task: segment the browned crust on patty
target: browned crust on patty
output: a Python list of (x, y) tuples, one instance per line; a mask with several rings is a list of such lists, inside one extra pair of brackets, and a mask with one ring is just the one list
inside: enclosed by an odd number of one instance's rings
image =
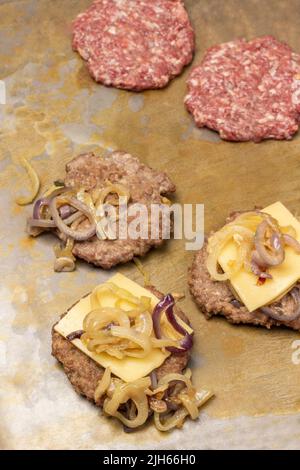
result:
[[(94, 403), (98, 406), (102, 406), (103, 400), (99, 403), (95, 403), (94, 394), (97, 386), (103, 375), (105, 369), (98, 364), (81, 351), (69, 341), (55, 331), (53, 326), (52, 333), (52, 355), (60, 362), (63, 367), (64, 371), (76, 392)], [(158, 379), (169, 373), (180, 373), (186, 368), (189, 358), (188, 352), (178, 355), (173, 354), (167, 358), (163, 364), (156, 370)], [(189, 325), (189, 321), (185, 314), (177, 306), (174, 312)], [(153, 287), (147, 289), (159, 298), (163, 295)], [(70, 310), (69, 309), (62, 317)]]
[(300, 319), (284, 322), (276, 321), (259, 310), (250, 313), (247, 308), (243, 305), (238, 308), (231, 303), (235, 298), (227, 282), (214, 281), (210, 276), (206, 266), (207, 254), (207, 242), (204, 247), (196, 254), (192, 265), (189, 270), (188, 281), (190, 291), (196, 302), (207, 319), (215, 315), (220, 315), (225, 317), (230, 323), (237, 324), (250, 324), (265, 327), (269, 329), (274, 326), (284, 326), (296, 330), (300, 330)]

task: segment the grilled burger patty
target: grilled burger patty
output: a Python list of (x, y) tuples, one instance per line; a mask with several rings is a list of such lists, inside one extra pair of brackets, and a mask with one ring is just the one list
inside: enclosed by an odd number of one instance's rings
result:
[[(206, 267), (207, 255), (207, 242), (204, 247), (196, 254), (192, 265), (189, 270), (188, 282), (190, 291), (196, 302), (207, 319), (215, 315), (223, 315), (230, 323), (237, 324), (250, 324), (259, 326), (263, 326), (269, 329), (273, 326), (284, 326), (296, 330), (300, 330), (300, 318), (293, 321), (278, 321), (265, 314), (260, 309), (250, 313), (246, 307), (237, 300), (231, 290), (228, 282), (223, 282), (212, 280)], [(281, 300), (282, 305), (288, 305), (288, 293)], [(275, 302), (271, 307), (276, 310), (280, 302)]]
[[(73, 387), (77, 393), (84, 396), (89, 400), (95, 403), (94, 396), (96, 388), (104, 373), (105, 369), (98, 364), (77, 348), (73, 344), (58, 333), (52, 329), (52, 355), (61, 363), (66, 374)], [(189, 358), (189, 353), (185, 352), (180, 354), (171, 354), (165, 361), (156, 371), (158, 380), (165, 375), (172, 373), (180, 373), (186, 368)], [(189, 324), (188, 317), (176, 306), (173, 311), (184, 321)], [(147, 289), (159, 298), (164, 296), (152, 286)], [(103, 400), (96, 404), (102, 407)]]
[[(125, 185), (130, 190), (131, 198), (129, 204), (138, 203), (143, 204), (150, 208), (150, 204), (162, 204), (162, 196), (166, 196), (176, 191), (176, 187), (165, 173), (156, 171), (141, 163), (138, 158), (124, 152), (114, 152), (110, 155), (102, 158), (92, 153), (84, 154), (73, 159), (66, 167), (66, 175), (64, 183), (68, 187), (84, 188), (88, 191), (97, 188), (104, 188), (107, 182)], [(153, 247), (158, 247), (164, 242), (161, 235), (162, 227), (160, 227), (158, 239), (140, 239), (134, 240), (130, 238), (113, 240), (100, 240), (95, 236), (87, 241), (74, 243), (73, 255), (106, 270), (120, 263), (125, 263), (132, 260), (134, 256), (143, 256)], [(78, 227), (82, 228), (83, 224)]]

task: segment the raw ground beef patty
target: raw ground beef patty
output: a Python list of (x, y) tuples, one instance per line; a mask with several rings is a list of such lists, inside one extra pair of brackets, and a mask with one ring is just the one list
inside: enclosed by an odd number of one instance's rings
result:
[(300, 106), (300, 55), (294, 54), (289, 46), (270, 36), (266, 36), (249, 41), (241, 39), (215, 46), (207, 51), (200, 65), (193, 69), (188, 80), (188, 93), (185, 99), (185, 103), (188, 110), (193, 116), (198, 127), (207, 127), (219, 132), (221, 138), (231, 141), (247, 141), (252, 140), (258, 142), (264, 139), (290, 139), (297, 131), (299, 126)]
[[(162, 197), (175, 192), (176, 188), (165, 172), (156, 171), (141, 163), (136, 157), (124, 152), (115, 152), (105, 157), (99, 157), (92, 153), (80, 155), (67, 164), (64, 183), (67, 187), (84, 188), (87, 192), (97, 188), (102, 189), (106, 187), (108, 181), (113, 184), (121, 184), (130, 190), (130, 199), (129, 204), (144, 204), (149, 210), (151, 204), (162, 205)], [(159, 246), (163, 243), (162, 234), (162, 226), (156, 239), (147, 238), (128, 239), (101, 240), (95, 236), (89, 240), (75, 243), (73, 253), (77, 257), (102, 268), (108, 269), (120, 263), (124, 263), (132, 260), (134, 256), (143, 256), (153, 247)], [(85, 222), (78, 227), (81, 229)]]
[[(230, 323), (239, 324), (250, 324), (270, 328), (273, 326), (284, 326), (300, 331), (300, 318), (293, 321), (278, 321), (265, 314), (260, 309), (250, 313), (245, 306), (236, 300), (227, 282), (216, 281), (211, 278), (206, 266), (207, 256), (207, 242), (202, 249), (196, 255), (189, 271), (189, 276), (188, 281), (191, 293), (203, 313), (208, 319), (215, 315), (223, 315)], [(288, 305), (288, 293), (281, 301)], [(271, 305), (275, 312), (278, 302)]]
[[(94, 395), (96, 388), (104, 373), (104, 368), (94, 361), (81, 351), (69, 341), (62, 336), (53, 329), (52, 332), (52, 354), (62, 365), (67, 376), (74, 388), (76, 392), (84, 396), (94, 403)], [(189, 358), (189, 352), (181, 354), (171, 354), (165, 361), (156, 371), (158, 381), (167, 374), (172, 373), (180, 373), (186, 368)], [(176, 306), (175, 312), (182, 320), (189, 324), (188, 317)], [(160, 299), (163, 295), (153, 287), (147, 288)], [(102, 406), (103, 400), (96, 405)]]
[(148, 89), (153, 89), (165, 87), (171, 79), (180, 74), (183, 68), (192, 61), (194, 49), (194, 33), (182, 0), (95, 0), (87, 11), (78, 16), (73, 25), (73, 49), (78, 52), (87, 62), (88, 69), (95, 80), (108, 86), (138, 91)]

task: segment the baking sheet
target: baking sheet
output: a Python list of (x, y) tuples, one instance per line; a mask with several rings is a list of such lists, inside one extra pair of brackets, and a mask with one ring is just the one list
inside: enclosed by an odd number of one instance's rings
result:
[[(176, 201), (183, 203), (205, 203), (206, 231), (220, 226), (228, 212), (235, 209), (246, 209), (256, 204), (265, 206), (279, 199), (296, 213), (300, 211), (300, 146), (299, 135), (291, 142), (272, 142), (235, 144), (223, 142), (213, 132), (197, 129), (182, 105), (188, 69), (165, 90), (136, 94), (102, 87), (90, 80), (83, 62), (70, 48), (70, 24), (72, 19), (91, 2), (86, 0), (42, 0), (0, 1), (0, 78), (6, 85), (7, 105), (0, 105), (0, 202), (1, 206), (0, 231), (1, 240), (0, 333), (0, 449), (94, 449), (159, 448), (180, 449), (213, 448), (294, 448), (300, 445), (300, 366), (292, 362), (293, 342), (300, 339), (298, 333), (280, 329), (269, 332), (262, 329), (231, 326), (221, 319), (206, 321), (191, 300), (186, 287), (187, 269), (194, 253), (184, 251), (184, 241), (171, 241), (165, 248), (153, 251), (143, 262), (161, 291), (185, 291), (187, 295), (182, 304), (197, 331), (192, 365), (196, 384), (214, 390), (217, 397), (207, 405), (196, 423), (187, 422), (183, 430), (163, 436), (152, 427), (135, 434), (123, 434), (119, 425), (100, 416), (98, 410), (76, 395), (62, 371), (50, 354), (50, 328), (61, 313), (110, 274), (79, 262), (76, 273), (58, 274), (53, 273), (52, 236), (29, 240), (24, 232), (25, 220), (31, 209), (18, 207), (14, 200), (27, 186), (27, 178), (17, 165), (20, 155), (30, 159), (40, 175), (43, 188), (62, 175), (65, 163), (80, 152), (94, 149), (99, 155), (115, 149), (123, 149), (138, 156), (149, 165), (167, 171), (178, 187)], [(185, 0), (197, 34), (196, 64), (208, 46), (240, 36), (252, 37), (269, 33), (287, 42), (299, 53), (300, 1), (262, 0)], [(143, 281), (131, 262), (118, 270), (135, 280)]]

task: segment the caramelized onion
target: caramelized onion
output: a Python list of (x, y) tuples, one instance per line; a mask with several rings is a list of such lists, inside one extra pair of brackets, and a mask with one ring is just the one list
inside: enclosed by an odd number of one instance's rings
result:
[[(56, 197), (51, 200), (50, 205), (50, 211), (57, 228), (64, 234), (73, 239), (77, 241), (84, 241), (89, 239), (95, 235), (96, 231), (96, 225), (94, 221), (93, 217), (87, 206), (76, 199), (72, 197), (70, 198), (66, 197), (62, 198)], [(64, 204), (66, 203), (74, 207), (78, 210), (89, 219), (90, 225), (88, 229), (84, 230), (73, 230), (67, 226), (65, 222), (61, 218), (57, 206), (59, 204)]]
[(44, 197), (36, 201), (34, 205), (33, 212), (33, 219), (40, 219), (41, 217), (42, 211), (44, 207), (48, 207), (49, 205), (49, 199)]
[[(48, 191), (48, 196), (41, 198), (35, 202), (33, 209), (33, 217), (28, 219), (27, 224), (28, 233), (33, 236), (42, 232), (42, 229), (36, 233), (31, 228), (37, 228), (52, 229), (56, 228), (55, 222), (50, 218), (45, 217), (43, 213), (44, 209), (49, 207), (51, 201), (54, 197), (58, 196), (67, 191), (67, 188), (63, 187), (58, 188), (56, 187)], [(60, 216), (65, 219), (74, 213), (74, 208), (66, 205), (59, 209)], [(64, 221), (67, 225), (72, 222), (72, 219)]]
[[(296, 320), (300, 317), (300, 291), (299, 293), (300, 286), (296, 286), (282, 299), (278, 306), (275, 305), (271, 306), (262, 307), (261, 311), (270, 317), (278, 321), (289, 322)], [(292, 311), (288, 312), (289, 308), (287, 302), (293, 303)]]
[(152, 315), (153, 321), (153, 326), (155, 334), (158, 339), (162, 339), (161, 324), (161, 318), (162, 314), (168, 307), (172, 307), (175, 303), (174, 299), (173, 298), (170, 294), (168, 294), (157, 304)]
[(66, 338), (67, 340), (72, 341), (76, 339), (80, 339), (84, 332), (83, 330), (79, 330), (75, 331), (69, 334)]
[(72, 253), (74, 246), (74, 240), (70, 238), (67, 238), (65, 246), (55, 245), (54, 247), (54, 251), (56, 258), (54, 264), (54, 270), (57, 272), (70, 272), (74, 271), (76, 267), (75, 264), (75, 258)]
[[(103, 286), (99, 286), (91, 293), (91, 305), (92, 311), (84, 318), (83, 327), (85, 332), (82, 338), (88, 349), (97, 353), (105, 352), (110, 355), (121, 359), (126, 356), (140, 358), (148, 356), (152, 350), (159, 349), (179, 354), (189, 350), (192, 346), (192, 336), (177, 320), (173, 310), (166, 312), (166, 318), (176, 331), (184, 336), (180, 341), (169, 338), (160, 338), (154, 337), (153, 332), (160, 330), (160, 319), (166, 305), (172, 306), (175, 302), (171, 294), (157, 304), (152, 316), (151, 298), (145, 296), (137, 297), (112, 283), (107, 283)], [(105, 300), (108, 296), (113, 305), (112, 309), (105, 306)]]
[(145, 335), (138, 333), (131, 328), (127, 328), (115, 326), (111, 326), (111, 332), (112, 336), (115, 336), (120, 338), (124, 338), (134, 344), (126, 349), (126, 355), (130, 357), (143, 358), (148, 356), (151, 350), (151, 345), (150, 338)]
[(271, 229), (267, 220), (260, 223), (256, 231), (255, 237), (254, 241), (256, 249), (260, 257), (265, 264), (269, 266), (276, 266), (281, 265), (285, 258), (285, 254), (281, 236), (280, 232), (274, 232), (271, 237), (271, 241), (270, 246), (266, 247), (266, 239), (267, 241), (266, 232)]
[(300, 243), (293, 237), (287, 234), (284, 234), (283, 237), (285, 244), (289, 246), (294, 249), (294, 251), (298, 254), (300, 254)]
[(169, 412), (165, 413), (154, 412), (154, 421), (157, 429), (164, 432), (169, 431), (175, 427), (181, 427), (183, 424), (186, 417), (190, 415), (193, 420), (197, 419), (199, 415), (199, 408), (214, 395), (212, 393), (203, 391), (202, 393), (197, 393), (193, 387), (190, 378), (185, 375), (172, 373), (174, 374), (168, 374), (161, 379), (158, 383), (158, 387), (168, 384), (169, 385), (173, 383), (181, 382), (185, 387), (179, 394), (174, 397), (169, 397), (168, 403), (172, 403), (172, 398), (177, 400), (175, 404), (170, 407), (175, 409), (174, 413)]
[[(219, 281), (225, 281), (229, 279), (240, 270), (243, 265), (245, 260), (252, 248), (254, 233), (251, 229), (238, 225), (233, 222), (224, 227), (209, 238), (208, 245), (208, 251), (207, 268), (212, 278)], [(238, 255), (237, 260), (234, 260), (232, 269), (227, 273), (220, 273), (218, 260), (225, 247), (233, 238), (238, 245)]]
[[(154, 370), (150, 376), (126, 383), (116, 378), (112, 378), (111, 371), (107, 368), (98, 384), (94, 393), (94, 399), (96, 404), (100, 404), (102, 398), (106, 395), (103, 405), (104, 413), (117, 419), (122, 422), (126, 430), (133, 430), (142, 426), (147, 420), (149, 416), (149, 411), (154, 411), (154, 422), (158, 430), (165, 432), (182, 426), (187, 416), (194, 420), (198, 418), (201, 406), (214, 395), (205, 391), (197, 392), (192, 385), (191, 378), (191, 372), (188, 368), (184, 374), (175, 373), (167, 374), (157, 383), (156, 376), (153, 381)], [(150, 391), (150, 387), (155, 388)]]
[[(136, 297), (124, 289), (120, 288), (112, 283), (107, 283), (106, 285), (97, 287), (93, 292), (91, 296), (91, 305), (94, 309), (85, 317), (83, 325), (85, 332), (82, 339), (86, 344), (89, 350), (99, 353), (104, 351), (110, 355), (121, 359), (125, 356), (141, 358), (145, 357), (150, 354), (152, 348), (161, 347), (151, 343), (151, 336), (153, 328), (152, 317), (150, 312), (151, 306), (151, 299), (143, 296), (140, 298)], [(104, 300), (107, 295), (113, 300), (114, 307), (104, 307)], [(123, 302), (126, 308), (122, 309)]]
[(62, 206), (59, 209), (59, 213), (62, 219), (64, 220), (66, 219), (75, 213), (76, 213), (76, 209), (71, 206), (67, 204)]
[[(150, 376), (130, 383), (125, 383), (117, 386), (111, 398), (106, 398), (103, 407), (104, 412), (111, 416), (115, 417), (119, 420), (126, 426), (130, 428), (136, 428), (142, 426), (147, 421), (149, 413), (148, 400), (145, 391), (151, 384)], [(127, 418), (119, 411), (120, 405), (127, 403), (131, 399), (136, 406), (136, 416), (132, 419)]]
[(198, 418), (199, 414), (198, 404), (195, 399), (195, 397), (191, 398), (187, 393), (181, 393), (179, 396), (179, 398), (183, 405), (185, 407), (189, 414), (192, 420), (194, 420)]
[(39, 191), (40, 185), (40, 181), (36, 171), (28, 161), (26, 158), (22, 157), (20, 159), (20, 163), (26, 171), (29, 177), (31, 185), (31, 193), (29, 196), (25, 197), (18, 197), (15, 202), (19, 205), (27, 205), (33, 202), (33, 201), (36, 197)]
[(137, 316), (135, 322), (134, 328), (136, 332), (143, 334), (149, 337), (151, 336), (153, 329), (152, 315), (148, 312), (144, 312)]
[(175, 347), (173, 346), (169, 346), (165, 348), (170, 352), (174, 354), (180, 354), (184, 353), (192, 348), (193, 344), (193, 334), (190, 334), (186, 332), (186, 334), (182, 340), (180, 342), (180, 348)]
[(73, 272), (75, 269), (76, 268), (74, 259), (70, 257), (62, 256), (63, 257), (56, 258), (54, 264), (54, 271), (59, 273), (62, 272)]
[[(106, 198), (111, 194), (118, 195), (118, 201), (113, 201), (113, 205), (121, 205), (120, 198), (123, 197), (127, 202), (131, 197), (129, 189), (120, 184), (112, 184), (108, 182), (106, 187), (100, 190), (96, 189), (90, 192), (83, 188), (78, 190), (70, 187), (65, 187), (64, 182), (58, 181), (35, 203), (33, 210), (33, 217), (28, 220), (27, 227), (28, 234), (32, 236), (37, 236), (49, 229), (53, 229), (60, 239), (64, 241), (69, 238), (79, 242), (89, 240), (96, 235), (103, 239), (112, 238), (107, 236), (103, 228), (103, 238), (100, 233), (101, 228), (99, 223), (105, 214), (97, 214), (97, 209), (103, 209)], [(39, 189), (39, 180), (33, 169), (27, 161), (23, 158), (22, 163), (31, 178), (34, 188), (35, 194), (29, 198), (20, 198), (17, 202), (20, 204), (26, 204), (33, 201)], [(71, 271), (75, 269), (75, 260), (72, 256), (68, 257), (63, 256), (58, 258), (55, 262), (55, 270), (59, 272), (64, 271)], [(80, 224), (85, 221), (89, 221), (88, 228), (80, 230)]]
[(111, 383), (111, 371), (109, 367), (107, 367), (104, 372), (103, 376), (98, 384), (94, 393), (94, 399), (97, 404), (99, 401), (107, 391)]
[(121, 184), (109, 184), (107, 187), (99, 191), (98, 194), (95, 194), (95, 198), (96, 200), (95, 205), (97, 212), (101, 213), (101, 209), (103, 212), (103, 206), (107, 197), (112, 194), (116, 194), (118, 196), (118, 200), (117, 205), (119, 204), (119, 200), (121, 197), (125, 198), (127, 202), (129, 201), (131, 196), (128, 188)]
[[(71, 215), (65, 219), (64, 218), (64, 223), (67, 225), (73, 226), (71, 225), (75, 222), (78, 222), (79, 219), (83, 220), (84, 218), (84, 217), (82, 213), (83, 212), (77, 211)], [(80, 221), (79, 223), (81, 223)]]
[(166, 349), (170, 352), (176, 354), (184, 353), (193, 347), (193, 334), (188, 333), (178, 322), (174, 313), (173, 308), (175, 304), (175, 300), (171, 294), (168, 294), (158, 303), (154, 310), (153, 315), (153, 325), (155, 334), (158, 339), (162, 339), (161, 324), (161, 317), (164, 311), (169, 322), (178, 333), (184, 336), (183, 337), (180, 342), (179, 347), (171, 346), (167, 346)]
[(268, 267), (262, 260), (260, 256), (256, 250), (255, 249), (252, 253), (251, 262), (251, 269), (252, 273), (256, 275), (258, 278), (263, 279), (272, 279), (272, 275), (271, 274), (266, 272), (267, 267)]
[(40, 219), (28, 218), (27, 221), (27, 226), (30, 230), (31, 227), (44, 228), (46, 229), (55, 228), (56, 226), (53, 220), (47, 219)]
[[(268, 268), (280, 265), (285, 261), (285, 245), (291, 246), (300, 255), (300, 243), (294, 238), (297, 234), (294, 228), (290, 226), (285, 227), (281, 227), (276, 219), (260, 210), (240, 214), (232, 220), (220, 230), (214, 234), (209, 238), (207, 250), (208, 251), (207, 268), (213, 280), (222, 281), (230, 280), (241, 268), (256, 275), (261, 282), (267, 279), (272, 279), (272, 275), (267, 272)], [(221, 272), (218, 260), (227, 243), (233, 240), (237, 248), (237, 254), (236, 258), (228, 263), (228, 268), (225, 273)]]
[(151, 383), (151, 385), (152, 389), (153, 389), (157, 388), (158, 384), (157, 375), (156, 370), (153, 370), (150, 375)]

